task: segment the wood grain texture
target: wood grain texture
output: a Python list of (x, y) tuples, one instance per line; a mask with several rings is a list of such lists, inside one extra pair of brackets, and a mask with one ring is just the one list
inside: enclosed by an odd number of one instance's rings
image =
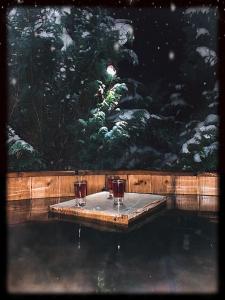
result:
[(201, 175), (197, 177), (198, 179), (198, 193), (201, 195), (219, 195), (219, 177), (217, 176), (209, 176), (211, 177), (201, 176)]
[(75, 195), (74, 186), (74, 182), (78, 180), (78, 176), (59, 176), (59, 195), (62, 196), (73, 196)]
[[(219, 175), (215, 173), (201, 173), (197, 176), (185, 175), (174, 175), (178, 173), (166, 172), (171, 175), (164, 175), (167, 173), (147, 171), (150, 174), (135, 174), (143, 171), (133, 171), (134, 173), (130, 174), (131, 171), (112, 171), (104, 174), (74, 175), (76, 173), (72, 171), (43, 172), (38, 173), (40, 176), (32, 176), (38, 172), (9, 173), (6, 179), (7, 181), (7, 200), (17, 200), (33, 198), (55, 197), (62, 196), (74, 196), (74, 181), (81, 179), (86, 179), (88, 186), (88, 194), (99, 192), (106, 186), (106, 179), (108, 175), (117, 175), (121, 178), (126, 180), (126, 192), (152, 193), (159, 194), (189, 194), (212, 195), (219, 195)], [(51, 176), (49, 174), (62, 174)], [(14, 177), (9, 175), (14, 173)], [(28, 174), (32, 175), (29, 178)]]
[(198, 185), (197, 176), (176, 176), (175, 179), (175, 194), (197, 194), (198, 192)]
[(55, 197), (59, 197), (59, 177), (57, 176), (46, 176), (44, 177), (32, 177), (31, 188), (31, 198), (42, 198)]
[(151, 178), (151, 191), (152, 193), (161, 194), (174, 194), (175, 192), (175, 177), (172, 175), (152, 175)]
[(129, 192), (136, 193), (151, 193), (152, 191), (152, 186), (151, 182), (152, 176), (150, 175), (128, 175), (128, 182)]
[(73, 176), (77, 174), (79, 172), (77, 171), (38, 171), (34, 172), (10, 172), (5, 175), (8, 177), (35, 177), (52, 176)]
[(105, 186), (105, 175), (87, 175), (83, 176), (78, 176), (79, 180), (87, 180), (87, 193), (88, 195), (99, 192), (103, 190)]
[(8, 178), (7, 181), (7, 200), (16, 200), (27, 199), (31, 198), (31, 179), (30, 177), (22, 178), (19, 177), (15, 178)]

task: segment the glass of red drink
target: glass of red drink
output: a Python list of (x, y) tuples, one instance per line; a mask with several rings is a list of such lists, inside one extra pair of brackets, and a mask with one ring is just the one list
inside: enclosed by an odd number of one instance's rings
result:
[(87, 182), (86, 180), (82, 180), (80, 181), (76, 181), (74, 184), (74, 188), (76, 201), (76, 205), (79, 206), (85, 206), (86, 204), (87, 187)]
[(108, 199), (112, 199), (113, 197), (113, 193), (112, 184), (113, 180), (118, 179), (119, 179), (119, 176), (108, 176), (107, 179), (107, 189), (109, 192), (109, 194)]
[(114, 204), (117, 205), (122, 205), (123, 203), (124, 198), (125, 186), (126, 180), (122, 179), (116, 179), (112, 181), (113, 196), (114, 200)]

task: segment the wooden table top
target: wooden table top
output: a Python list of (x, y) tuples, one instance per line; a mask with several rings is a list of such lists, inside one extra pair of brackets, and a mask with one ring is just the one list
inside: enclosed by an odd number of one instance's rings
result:
[(58, 214), (65, 215), (75, 216), (98, 221), (102, 221), (107, 223), (111, 223), (123, 225), (128, 225), (132, 221), (133, 221), (144, 214), (152, 212), (155, 208), (161, 205), (166, 203), (166, 197), (161, 195), (148, 194), (132, 193), (124, 193), (124, 201), (123, 205), (117, 206), (113, 204), (113, 199), (108, 199), (108, 192), (100, 192), (86, 196), (86, 205), (83, 207), (77, 207), (75, 204), (75, 199), (74, 199), (56, 204), (50, 206), (50, 211)]

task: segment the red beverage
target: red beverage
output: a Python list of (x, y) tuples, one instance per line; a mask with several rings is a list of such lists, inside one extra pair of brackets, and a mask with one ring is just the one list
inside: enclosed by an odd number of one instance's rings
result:
[(107, 179), (107, 188), (108, 190), (112, 190), (112, 184), (113, 180), (118, 179), (119, 179), (119, 176), (109, 176)]
[(112, 190), (112, 184), (113, 178), (109, 177), (108, 176), (107, 184), (107, 188), (108, 190)]
[(113, 197), (113, 191), (112, 184), (113, 180), (118, 179), (119, 179), (119, 176), (108, 176), (107, 179), (107, 189), (109, 192), (109, 194), (108, 199), (112, 199)]
[(114, 204), (122, 204), (123, 202), (124, 195), (125, 189), (125, 182), (127, 182), (123, 179), (115, 179), (117, 180), (113, 180), (112, 185), (114, 201)]
[(87, 181), (85, 180), (81, 180), (83, 181), (76, 181), (74, 184), (74, 186), (75, 196), (78, 201), (78, 205), (82, 206), (86, 204), (87, 187)]

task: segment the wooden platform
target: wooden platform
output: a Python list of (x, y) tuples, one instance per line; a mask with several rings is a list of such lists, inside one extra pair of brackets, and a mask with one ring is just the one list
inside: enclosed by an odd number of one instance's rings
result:
[(71, 200), (52, 205), (50, 207), (50, 212), (56, 213), (62, 215), (72, 216), (81, 218), (80, 217), (91, 220), (120, 225), (127, 225), (131, 222), (135, 220), (145, 214), (152, 212), (156, 208), (166, 203), (166, 198), (165, 196), (149, 194), (131, 193), (125, 193), (124, 200), (124, 204), (121, 206), (115, 206), (112, 199), (107, 199), (108, 195), (108, 192), (101, 192), (93, 194), (86, 196), (87, 203), (85, 207), (75, 207), (75, 200)]

